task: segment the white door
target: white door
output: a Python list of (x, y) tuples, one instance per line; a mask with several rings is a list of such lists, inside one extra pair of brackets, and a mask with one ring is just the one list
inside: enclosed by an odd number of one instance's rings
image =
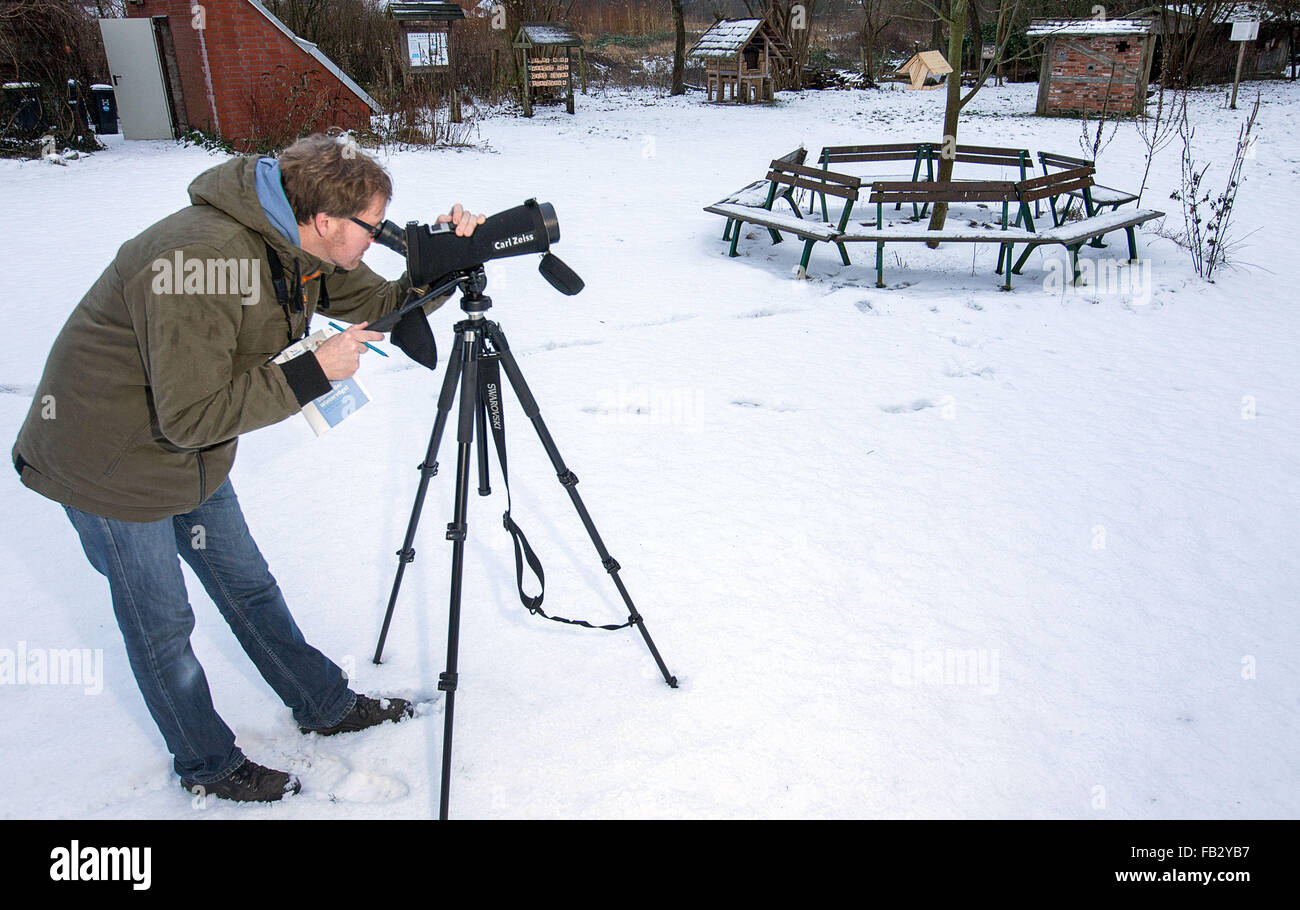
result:
[(123, 135), (128, 140), (174, 138), (172, 123), (152, 20), (148, 18), (100, 19), (100, 25), (105, 47)]

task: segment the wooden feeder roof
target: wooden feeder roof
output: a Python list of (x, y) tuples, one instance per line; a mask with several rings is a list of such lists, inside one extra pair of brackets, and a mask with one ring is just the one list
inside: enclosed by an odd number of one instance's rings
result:
[(914, 55), (896, 72), (900, 75), (912, 75), (919, 66), (923, 71), (936, 76), (952, 73), (953, 69), (941, 52), (936, 50), (920, 52)]
[[(723, 19), (714, 24), (689, 51), (687, 56), (708, 59), (723, 59), (732, 58), (742, 52), (760, 30), (764, 29), (766, 21), (760, 18), (750, 19)], [(767, 24), (766, 31), (774, 50), (786, 58), (791, 56), (789, 46), (776, 30)]]
[(567, 23), (554, 22), (526, 23), (521, 25), (513, 46), (520, 48), (541, 47), (582, 47), (583, 43), (576, 30)]
[(1145, 35), (1153, 32), (1154, 24), (1152, 19), (1143, 18), (1127, 19), (1033, 19), (1026, 32), (1027, 36), (1044, 38), (1057, 36), (1074, 37), (1087, 37), (1105, 35)]
[(453, 2), (390, 2), (389, 7), (389, 13), (394, 20), (403, 21), (452, 21), (466, 18), (465, 11), (457, 4)]

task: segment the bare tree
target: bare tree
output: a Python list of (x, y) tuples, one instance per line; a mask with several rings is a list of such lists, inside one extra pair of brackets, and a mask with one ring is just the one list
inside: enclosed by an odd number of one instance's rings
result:
[[(947, 12), (943, 12), (939, 7), (931, 6), (932, 10), (943, 18), (948, 27), (948, 59), (954, 70), (947, 78), (947, 90), (940, 161), (936, 178), (939, 182), (951, 180), (954, 163), (960, 112), (976, 95), (1003, 58), (1012, 31), (1004, 25), (1019, 12), (1020, 0), (1000, 0), (997, 12), (998, 19), (997, 34), (1005, 36), (995, 48), (993, 56), (980, 70), (974, 84), (966, 94), (962, 94), (962, 71), (963, 43), (970, 17), (969, 9), (974, 0), (950, 0)], [(929, 229), (940, 230), (945, 225), (948, 205), (938, 202), (933, 209)], [(979, 36), (976, 31), (974, 44), (980, 47)]]
[[(93, 80), (106, 77), (103, 50), (96, 19), (89, 8), (76, 0), (0, 0), (0, 81), (24, 84), (30, 93), (25, 109), (28, 116), (37, 116), (36, 127), (20, 138), (30, 140), (42, 135), (51, 136), (50, 142), (83, 150), (99, 148), (85, 116), (86, 99), (81, 91)], [(17, 110), (10, 120), (0, 122), (0, 131), (13, 135), (21, 132)]]
[[(875, 82), (876, 66), (875, 49), (880, 34), (895, 21), (896, 15), (892, 12), (887, 11), (886, 4), (889, 0), (860, 0), (864, 16), (862, 31), (862, 40), (864, 57), (863, 76), (867, 83)], [(890, 7), (894, 6), (891, 2)]]
[(809, 46), (817, 4), (817, 0), (742, 0), (751, 17), (768, 17), (778, 31), (790, 45), (793, 55), (792, 72), (788, 75), (789, 87), (797, 89), (801, 87), (803, 67), (808, 63)]
[(675, 36), (674, 52), (670, 95), (681, 95), (685, 93), (684, 77), (685, 61), (685, 27), (682, 0), (670, 0)]

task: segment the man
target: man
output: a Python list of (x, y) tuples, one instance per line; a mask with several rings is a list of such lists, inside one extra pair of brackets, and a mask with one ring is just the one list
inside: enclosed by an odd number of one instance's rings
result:
[[(360, 261), (384, 220), (392, 186), (383, 168), (355, 148), (318, 134), (298, 141), (275, 159), (239, 158), (203, 172), (188, 188), (192, 204), (129, 240), (72, 313), (56, 340), (12, 454), (24, 485), (64, 505), (90, 563), (107, 578), (132, 671), (186, 789), (240, 801), (271, 801), (301, 789), (295, 776), (258, 765), (245, 757), (213, 705), (205, 675), (189, 644), (194, 620), (177, 555), (191, 566), (259, 672), (290, 709), (302, 732), (333, 735), (412, 715), (409, 701), (374, 699), (351, 692), (341, 669), (305, 641), (245, 524), (229, 475), (240, 434), (283, 420), (355, 372), (366, 342), (383, 337), (363, 327), (406, 300), (409, 280), (384, 281)], [(315, 352), (276, 365), (271, 358), (305, 334), (317, 309), (355, 326), (326, 340)], [(439, 219), (467, 236), (483, 219), (456, 206)]]

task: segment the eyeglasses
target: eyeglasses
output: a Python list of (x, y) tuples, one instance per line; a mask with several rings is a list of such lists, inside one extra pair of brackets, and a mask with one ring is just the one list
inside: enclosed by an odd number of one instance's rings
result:
[(383, 225), (373, 226), (362, 220), (351, 216), (350, 220), (364, 229), (368, 232), (372, 240), (376, 239), (382, 231)]

